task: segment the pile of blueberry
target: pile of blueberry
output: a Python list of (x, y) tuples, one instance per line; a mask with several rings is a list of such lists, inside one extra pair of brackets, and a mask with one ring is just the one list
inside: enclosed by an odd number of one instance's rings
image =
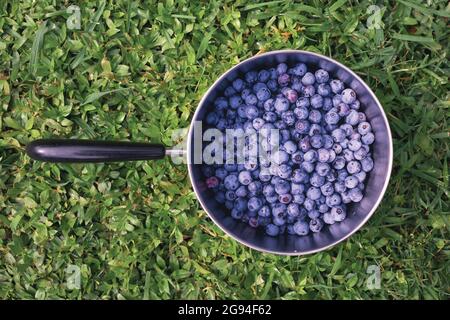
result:
[(242, 79), (238, 78), (215, 101), (213, 110), (207, 114), (206, 121), (207, 125), (223, 131), (227, 129), (253, 129), (259, 132), (270, 129), (279, 129), (280, 147), (271, 154), (270, 161), (247, 161), (242, 164), (223, 163), (202, 166), (208, 188), (213, 190), (216, 201), (227, 206), (233, 218), (241, 220), (253, 227), (263, 227), (268, 235), (275, 236), (285, 233), (302, 236), (311, 232), (319, 232), (324, 225), (343, 221), (347, 215), (346, 205), (352, 202), (359, 202), (363, 199), (364, 181), (374, 165), (369, 146), (374, 142), (375, 137), (364, 113), (360, 111), (360, 102), (352, 89), (346, 87), (340, 79), (330, 79), (329, 73), (321, 68), (311, 73), (303, 62), (290, 67), (282, 62), (274, 68), (247, 72)]

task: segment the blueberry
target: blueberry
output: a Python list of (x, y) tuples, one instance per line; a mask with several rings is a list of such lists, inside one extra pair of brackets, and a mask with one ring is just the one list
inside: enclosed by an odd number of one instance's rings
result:
[(350, 140), (348, 144), (348, 149), (352, 151), (356, 151), (361, 148), (361, 142), (358, 140)]
[(317, 159), (318, 156), (316, 151), (314, 150), (309, 150), (309, 151), (305, 153), (303, 157), (304, 161), (314, 163)]
[(250, 172), (248, 171), (241, 171), (238, 176), (239, 182), (243, 185), (248, 185), (252, 182), (252, 178)]
[(346, 217), (346, 210), (341, 206), (335, 206), (337, 207), (333, 207), (330, 211), (331, 216), (334, 221), (339, 222), (343, 221)]
[(324, 83), (320, 83), (317, 88), (317, 92), (320, 96), (325, 97), (331, 94), (331, 88), (328, 84)]
[(267, 82), (270, 78), (270, 72), (266, 70), (262, 69), (264, 70), (260, 70), (258, 74), (258, 81), (263, 82)]
[(335, 107), (337, 112), (337, 108), (340, 103), (342, 103), (342, 96), (339, 94), (335, 94), (332, 98), (332, 103), (334, 109)]
[(358, 113), (359, 119), (360, 122), (364, 122), (366, 121), (366, 117), (364, 113), (360, 112)]
[[(294, 169), (292, 173), (291, 179), (293, 183), (304, 183), (308, 182), (309, 177), (308, 173), (300, 169)], [(312, 166), (314, 167), (313, 163)], [(307, 162), (302, 162), (305, 163)]]
[(272, 220), (273, 224), (274, 224), (280, 227), (280, 233), (284, 232), (283, 229), (284, 231), (283, 227), (285, 227), (286, 219), (281, 217), (274, 217)]
[(326, 150), (328, 149), (321, 148), (317, 150), (318, 157), (318, 161), (320, 162), (324, 162), (324, 163), (329, 161), (330, 155), (330, 151)]
[(304, 170), (309, 173), (312, 173), (313, 172), (315, 167), (314, 168), (314, 163), (304, 161), (300, 166), (300, 168)]
[(288, 110), (289, 108), (289, 102), (287, 99), (283, 97), (278, 97), (280, 98), (276, 98), (274, 105), (275, 109), (277, 112), (281, 113)]
[(342, 101), (347, 104), (349, 104), (353, 103), (356, 99), (356, 93), (351, 89), (346, 89), (341, 92), (342, 97)]
[(267, 197), (275, 194), (275, 188), (272, 184), (268, 184), (263, 187), (263, 194), (266, 198)]
[(303, 204), (303, 206), (307, 211), (307, 212), (315, 209), (315, 206), (316, 204), (314, 200), (307, 198), (305, 198), (305, 200)]
[(222, 180), (226, 178), (225, 177), (229, 174), (228, 173), (222, 166), (221, 168), (217, 168), (215, 172), (215, 176)]
[(286, 216), (286, 212), (287, 208), (285, 204), (281, 203), (277, 203), (272, 206), (272, 215), (275, 217), (280, 217), (282, 218)]
[(311, 122), (316, 124), (320, 123), (322, 119), (322, 115), (320, 111), (316, 110), (311, 110), (308, 118), (310, 121)]
[(288, 67), (286, 63), (281, 63), (276, 66), (276, 71), (277, 75), (280, 75), (286, 73), (288, 69)]
[(305, 134), (309, 131), (310, 127), (310, 124), (308, 120), (298, 120), (295, 124), (295, 129), (300, 133)]
[(319, 199), (321, 194), (320, 189), (315, 187), (310, 187), (307, 191), (306, 195), (308, 199), (315, 200)]
[[(265, 86), (264, 88), (260, 88), (256, 93), (256, 96), (258, 100), (263, 102), (268, 100), (271, 96), (271, 93), (269, 89)], [(248, 103), (247, 101), (246, 99), (246, 103)]]
[(258, 212), (258, 215), (262, 217), (270, 217), (271, 215), (271, 211), (269, 207), (270, 206), (264, 205), (266, 206), (261, 207)]
[(344, 169), (342, 169), (337, 171), (338, 177), (338, 181), (344, 182), (346, 177), (350, 174)]
[(313, 124), (310, 126), (309, 133), (307, 133), (311, 136), (318, 135), (322, 133), (322, 127), (318, 124)]
[(278, 226), (271, 223), (266, 226), (265, 231), (267, 235), (275, 237), (276, 235), (277, 237), (280, 232), (280, 228)]
[(355, 159), (354, 157), (354, 153), (350, 150), (348, 149), (344, 149), (342, 153), (342, 155), (347, 162), (349, 162)]
[(273, 99), (269, 99), (265, 101), (263, 105), (265, 111), (274, 111), (275, 109), (274, 105), (274, 101)]
[(340, 117), (337, 112), (331, 110), (325, 114), (324, 119), (327, 124), (337, 124), (339, 122), (340, 118)]
[(263, 203), (261, 199), (256, 197), (251, 197), (248, 201), (248, 210), (253, 211), (257, 211), (262, 207)]
[(311, 175), (310, 183), (312, 186), (320, 188), (325, 182), (325, 177), (321, 176), (316, 173), (313, 173), (312, 177)]
[(212, 112), (208, 114), (206, 118), (206, 122), (207, 124), (212, 126), (216, 125), (219, 119), (219, 117), (217, 113), (216, 112)]
[(371, 130), (371, 125), (367, 122), (360, 122), (358, 126), (358, 133), (362, 134), (360, 135), (365, 135), (369, 133)]
[(323, 100), (323, 104), (322, 109), (324, 111), (330, 111), (333, 107), (332, 101), (331, 98), (327, 97), (326, 96)]
[(345, 187), (351, 189), (356, 188), (359, 183), (359, 182), (358, 178), (352, 175), (345, 178)]
[(314, 210), (309, 211), (308, 214), (307, 214), (310, 219), (316, 219), (320, 216), (320, 212), (319, 211), (314, 209)]
[(293, 196), (293, 203), (299, 204), (299, 205), (303, 204), (305, 200), (305, 196), (302, 194), (296, 194), (294, 195)]
[(312, 219), (309, 224), (309, 227), (311, 231), (316, 233), (321, 231), (320, 230), (322, 229), (323, 225), (323, 223), (321, 219)]
[(359, 117), (358, 112), (354, 110), (350, 110), (349, 114), (346, 117), (346, 123), (353, 126), (357, 125), (359, 122)]
[(341, 196), (337, 193), (335, 193), (330, 196), (326, 197), (326, 203), (329, 207), (333, 207), (337, 206), (341, 204)]
[(331, 225), (335, 223), (334, 218), (333, 220), (331, 213), (329, 212), (327, 212), (323, 214), (322, 219), (324, 223)]
[(340, 142), (344, 141), (344, 140), (346, 136), (345, 131), (339, 128), (334, 130), (333, 130), (331, 134), (332, 138), (333, 138), (334, 142), (340, 143)]
[(245, 186), (241, 186), (235, 191), (236, 195), (236, 196), (241, 197), (246, 197), (247, 195), (247, 188)]
[[(244, 198), (237, 198), (234, 202), (234, 208), (235, 208), (241, 211), (246, 211), (247, 209), (247, 200)], [(227, 193), (234, 192), (232, 191), (228, 191)], [(229, 200), (233, 200), (231, 199), (226, 199)]]
[(344, 157), (342, 156), (337, 156), (333, 164), (333, 168), (339, 170), (345, 167), (346, 161)]
[(267, 82), (267, 87), (273, 92), (275, 92), (278, 88), (278, 84), (277, 80), (272, 79)]
[[(348, 162), (346, 167), (349, 174), (355, 174), (361, 171), (361, 163), (358, 161), (353, 160), (349, 162)], [(364, 158), (366, 159), (360, 160), (363, 161), (369, 158)], [(364, 171), (366, 171), (365, 169)]]
[(308, 97), (306, 98), (312, 97), (315, 93), (316, 91), (314, 86), (312, 85), (308, 85), (303, 88), (303, 93), (304, 97)]
[(248, 95), (244, 98), (245, 104), (250, 105), (256, 105), (258, 101), (258, 99), (256, 95), (254, 94), (250, 94)]
[(369, 172), (373, 169), (374, 163), (371, 157), (367, 157), (361, 160), (361, 166), (363, 171), (365, 172)]
[(230, 97), (236, 94), (237, 93), (235, 89), (231, 86), (227, 87), (224, 91), (225, 98), (226, 97)]
[(277, 194), (273, 194), (275, 195), (267, 196), (266, 199), (267, 202), (272, 204), (277, 202), (278, 200), (278, 196)]
[(238, 178), (236, 174), (231, 174), (227, 176), (226, 176), (224, 180), (224, 185), (227, 190), (232, 190), (232, 191), (236, 190), (239, 186), (239, 183)]
[(258, 117), (259, 116), (259, 112), (257, 107), (253, 105), (247, 105), (246, 108), (246, 115), (249, 120), (252, 120)]
[(278, 165), (283, 164), (288, 162), (290, 157), (288, 153), (284, 151), (279, 150), (272, 154), (272, 162), (273, 162)]
[(278, 199), (280, 203), (285, 204), (289, 204), (292, 200), (292, 195), (290, 194), (281, 194), (283, 195), (279, 195)]
[(244, 99), (249, 95), (252, 94), (252, 90), (248, 88), (246, 88), (242, 90), (241, 94), (241, 98)]
[(332, 148), (334, 152), (338, 155), (341, 154), (342, 150), (343, 150), (341, 145), (338, 143), (334, 143), (336, 144), (333, 144)]
[(314, 94), (310, 99), (311, 107), (317, 109), (324, 107), (323, 106), (323, 97), (320, 95), (318, 94)]
[(243, 101), (241, 97), (237, 95), (233, 95), (235, 96), (230, 97), (229, 102), (230, 107), (234, 109), (236, 109), (241, 105), (243, 104)]
[(255, 194), (260, 194), (262, 191), (262, 185), (260, 181), (252, 181), (247, 187), (249, 192)]
[(287, 179), (291, 176), (292, 170), (292, 169), (289, 165), (285, 164), (284, 164), (277, 166), (277, 173), (279, 177), (283, 179)]
[[(307, 109), (310, 105), (310, 99), (306, 97), (300, 97), (296, 102), (296, 107), (299, 108), (303, 108), (307, 111), (309, 110)], [(308, 116), (302, 116), (304, 117), (298, 119), (306, 118)]]
[(291, 103), (295, 103), (298, 97), (298, 95), (296, 91), (290, 88), (288, 88), (284, 91), (284, 95), (289, 102)]
[(309, 226), (307, 222), (303, 221), (299, 221), (295, 223), (293, 227), (294, 231), (297, 235), (302, 236), (307, 235), (309, 232)]
[(306, 86), (314, 84), (316, 80), (314, 76), (315, 75), (310, 72), (307, 72), (302, 78), (302, 84)]
[(290, 184), (288, 181), (284, 180), (280, 180), (276, 185), (275, 183), (275, 192), (279, 195), (281, 195), (289, 193), (290, 189)]
[(330, 208), (324, 203), (322, 204), (320, 204), (318, 208), (318, 211), (322, 214), (323, 214), (329, 211)]
[(364, 179), (365, 181), (367, 175), (366, 172), (362, 171), (360, 171), (360, 172), (354, 175), (358, 180), (360, 183), (364, 182)]
[[(303, 160), (303, 153), (300, 151), (298, 151), (294, 153), (291, 156), (291, 161), (296, 164), (300, 164)], [(285, 148), (287, 151), (286, 147)]]
[(337, 109), (338, 115), (341, 117), (345, 117), (350, 113), (350, 109), (348, 105), (342, 102), (338, 104)]
[(286, 111), (281, 114), (281, 118), (284, 123), (288, 126), (292, 126), (295, 122), (296, 120), (296, 116), (295, 118), (294, 112), (289, 110), (290, 111)]
[(327, 149), (331, 149), (333, 146), (333, 142), (334, 144), (333, 138), (329, 135), (323, 135), (323, 148)]
[(258, 80), (258, 73), (255, 71), (250, 71), (245, 74), (245, 78), (246, 82), (250, 83), (254, 83), (255, 82)]
[(353, 188), (355, 189), (351, 189), (348, 193), (348, 195), (352, 202), (360, 202), (362, 200), (363, 196), (361, 190), (358, 188)]
[(235, 79), (232, 83), (233, 88), (238, 92), (241, 92), (245, 87), (245, 82), (241, 79), (237, 78), (239, 79)]
[(338, 94), (340, 94), (344, 89), (344, 85), (342, 81), (340, 80), (335, 79), (330, 82), (330, 86), (333, 93)]
[(278, 79), (278, 84), (283, 87), (287, 86), (289, 84), (290, 80), (290, 75), (286, 73), (279, 75), (277, 81)]
[(345, 182), (339, 181), (337, 182), (335, 182), (334, 187), (335, 191), (339, 193), (342, 193), (346, 191), (346, 189)]
[(233, 208), (231, 211), (231, 217), (235, 219), (240, 220), (243, 216), (244, 212), (236, 208)]
[(253, 118), (252, 124), (253, 122), (253, 126), (255, 130), (260, 130), (264, 124), (266, 122), (261, 118), (255, 118), (254, 120)]
[(272, 112), (268, 111), (270, 112), (265, 112), (263, 115), (263, 119), (268, 122), (274, 122), (276, 121), (278, 117), (276, 113)]
[[(301, 151), (306, 152), (311, 149), (310, 141), (310, 137), (309, 136), (305, 136), (307, 137), (303, 137), (299, 142), (298, 145), (301, 150)], [(297, 124), (296, 125), (297, 127)]]
[(218, 111), (222, 111), (228, 108), (228, 101), (227, 99), (223, 97), (219, 97), (219, 98), (215, 100), (214, 105), (216, 110)]
[(362, 135), (361, 140), (363, 144), (368, 145), (372, 144), (375, 141), (375, 137), (373, 133), (371, 132), (365, 133), (367, 134)]
[(262, 168), (260, 172), (259, 173), (259, 179), (263, 182), (267, 182), (271, 180), (272, 175), (267, 168)]
[(360, 108), (360, 101), (356, 99), (354, 102), (349, 105), (351, 109), (355, 110), (359, 110)]
[(331, 196), (334, 192), (333, 184), (331, 182), (327, 182), (320, 187), (320, 188), (322, 195), (326, 196)]
[(318, 162), (315, 167), (315, 171), (321, 176), (327, 176), (330, 170), (330, 168), (329, 164), (325, 163), (324, 163)]
[(343, 192), (342, 194), (341, 192), (342, 203), (347, 204), (351, 203), (352, 201), (349, 196), (348, 193), (349, 192)]
[(301, 77), (305, 75), (307, 71), (307, 67), (304, 63), (300, 63), (296, 65), (292, 68), (292, 74), (293, 74), (297, 76)]
[(219, 184), (219, 179), (217, 177), (213, 176), (210, 177), (206, 179), (206, 183), (207, 187), (211, 189), (216, 188)]
[(292, 182), (291, 185), (291, 194), (295, 195), (296, 194), (302, 194), (304, 192), (305, 188), (303, 184), (297, 183)]
[(290, 140), (287, 140), (283, 145), (284, 148), (287, 153), (292, 155), (293, 154), (297, 151), (297, 145), (294, 141)]

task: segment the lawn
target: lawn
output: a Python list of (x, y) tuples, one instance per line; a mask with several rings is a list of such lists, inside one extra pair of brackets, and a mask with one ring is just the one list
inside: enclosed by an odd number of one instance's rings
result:
[[(86, 1), (23, 0), (0, 2), (0, 299), (224, 299), (449, 299), (449, 233), (449, 76), (448, 49), (450, 9), (446, 1), (325, 1), (209, 1), (136, 1), (132, 0)], [(175, 165), (169, 160), (88, 165), (48, 164), (33, 161), (23, 153), (25, 145), (33, 139), (58, 136), (79, 138), (162, 142), (170, 146), (173, 129), (186, 128), (201, 96), (218, 76), (240, 61), (258, 53), (284, 48), (301, 49), (322, 53), (344, 63), (359, 74), (372, 88), (381, 102), (388, 117), (394, 139), (394, 167), (389, 187), (380, 207), (368, 223), (347, 241), (327, 251), (303, 257), (284, 257), (262, 253), (246, 248), (224, 234), (201, 209), (190, 186), (185, 165)], [(381, 282), (375, 288), (371, 285), (376, 267), (380, 269)], [(77, 12), (82, 19), (77, 26)]]

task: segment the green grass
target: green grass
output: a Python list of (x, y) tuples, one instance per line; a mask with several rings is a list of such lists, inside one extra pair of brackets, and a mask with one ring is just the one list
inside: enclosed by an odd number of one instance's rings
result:
[[(449, 118), (448, 48), (450, 11), (446, 1), (378, 1), (382, 15), (380, 30), (365, 30), (370, 1), (307, 1), (229, 2), (168, 1), (80, 1), (81, 30), (67, 30), (64, 2), (48, 0), (0, 1), (0, 299), (64, 298), (103, 299), (231, 298), (334, 299), (388, 298), (399, 299), (449, 299)], [(331, 56), (356, 71), (373, 89), (385, 108), (394, 136), (394, 168), (390, 184), (381, 206), (366, 226), (345, 242), (327, 251), (304, 257), (281, 257), (253, 251), (230, 239), (213, 224), (201, 209), (189, 184), (186, 167), (169, 161), (78, 165), (55, 165), (31, 161), (24, 153), (24, 146), (32, 139), (57, 136), (97, 139), (123, 139), (171, 143), (171, 130), (187, 126), (201, 96), (219, 75), (238, 62), (260, 52), (284, 48), (304, 49)], [(381, 289), (368, 291), (366, 270), (371, 264), (381, 267)], [(66, 268), (72, 264), (81, 269), (81, 289), (70, 290), (66, 283)]]

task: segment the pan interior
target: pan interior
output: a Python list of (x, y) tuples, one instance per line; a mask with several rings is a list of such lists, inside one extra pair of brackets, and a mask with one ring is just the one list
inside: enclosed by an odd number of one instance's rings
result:
[(373, 93), (362, 80), (346, 67), (329, 58), (310, 52), (291, 50), (284, 50), (271, 52), (251, 58), (242, 62), (220, 77), (207, 92), (201, 101), (192, 121), (201, 121), (212, 108), (214, 100), (223, 94), (224, 89), (234, 80), (250, 70), (273, 67), (277, 64), (283, 62), (291, 65), (301, 62), (306, 63), (311, 71), (320, 68), (329, 71), (330, 77), (341, 79), (345, 84), (356, 92), (361, 103), (361, 109), (366, 115), (368, 120), (371, 124), (376, 138), (375, 143), (371, 146), (374, 162), (374, 168), (367, 177), (363, 200), (359, 203), (348, 206), (348, 217), (342, 222), (324, 227), (321, 232), (303, 237), (285, 234), (277, 237), (267, 236), (262, 228), (255, 229), (240, 221), (233, 219), (225, 207), (214, 200), (213, 193), (205, 188), (204, 183), (205, 179), (201, 171), (201, 165), (193, 165), (194, 161), (193, 131), (189, 133), (188, 157), (190, 158), (189, 170), (192, 183), (202, 207), (217, 224), (227, 233), (240, 242), (257, 250), (287, 255), (297, 255), (320, 251), (341, 241), (360, 228), (373, 213), (381, 200), (387, 185), (390, 174), (392, 162), (392, 148), (390, 132), (386, 118), (381, 106)]

